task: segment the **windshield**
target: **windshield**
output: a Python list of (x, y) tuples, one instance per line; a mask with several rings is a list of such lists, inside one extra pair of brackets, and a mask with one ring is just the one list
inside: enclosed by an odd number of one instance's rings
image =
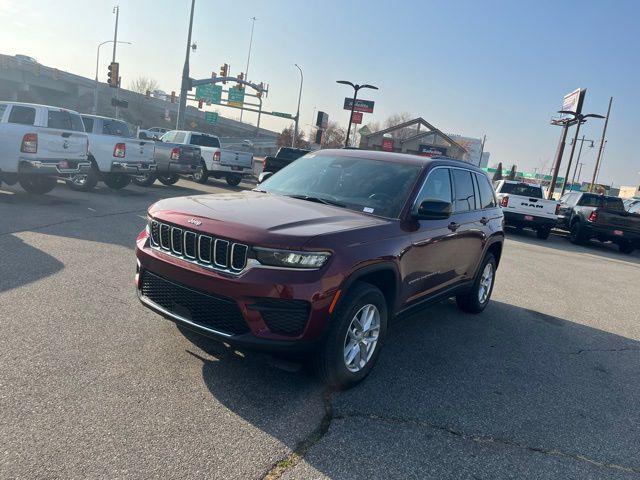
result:
[(411, 191), (421, 170), (421, 166), (387, 162), (364, 158), (335, 156), (318, 153), (302, 157), (283, 169), (260, 185), (259, 189), (269, 192), (289, 196), (303, 197), (310, 200), (323, 200), (327, 203), (336, 204), (355, 211), (373, 214), (389, 218), (397, 218)]
[(533, 198), (543, 198), (541, 188), (538, 186), (530, 185), (522, 183), (503, 183), (500, 193), (523, 196)]

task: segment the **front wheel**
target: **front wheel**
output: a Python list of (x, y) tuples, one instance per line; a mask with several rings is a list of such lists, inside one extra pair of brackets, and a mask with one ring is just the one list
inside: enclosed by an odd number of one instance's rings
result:
[(547, 227), (542, 227), (536, 230), (536, 232), (537, 238), (545, 240), (550, 236), (550, 233), (551, 229)]
[(456, 301), (459, 308), (464, 311), (470, 313), (479, 313), (483, 311), (489, 302), (494, 284), (496, 268), (497, 266), (495, 258), (492, 253), (487, 253), (482, 264), (470, 291), (465, 294), (456, 296)]
[(577, 245), (581, 245), (585, 243), (585, 238), (583, 233), (582, 228), (579, 222), (575, 222), (570, 229), (569, 238), (570, 242)]
[(197, 171), (193, 173), (192, 177), (195, 182), (202, 184), (206, 184), (208, 180), (209, 174), (204, 161), (202, 161), (201, 166)]
[(337, 310), (330, 318), (330, 327), (324, 342), (314, 360), (316, 370), (320, 379), (332, 388), (346, 389), (355, 385), (364, 379), (370, 372), (377, 360), (386, 335), (388, 311), (385, 298), (380, 290), (372, 285), (361, 282), (356, 282), (341, 301)]
[(103, 180), (106, 185), (110, 188), (115, 190), (119, 190), (127, 186), (131, 181), (131, 177), (127, 175), (121, 174), (110, 174), (105, 176)]
[(132, 181), (135, 185), (143, 187), (148, 187), (152, 185), (155, 181), (157, 177), (156, 178), (156, 174), (151, 173), (147, 173), (139, 176), (133, 177)]
[(18, 180), (21, 186), (26, 192), (39, 195), (48, 193), (54, 189), (57, 183), (57, 179), (53, 177), (41, 175), (26, 175), (20, 177)]
[(239, 185), (242, 179), (242, 175), (227, 175), (226, 177), (226, 181), (229, 186), (233, 186), (234, 187)]
[(77, 191), (89, 191), (93, 189), (97, 184), (100, 176), (99, 172), (93, 164), (89, 172), (85, 174), (77, 174), (73, 175), (66, 180), (66, 182), (70, 189)]
[(626, 254), (631, 254), (634, 250), (634, 245), (630, 242), (626, 241), (628, 242), (620, 243), (618, 247), (621, 253)]
[(161, 183), (168, 186), (173, 185), (178, 182), (179, 178), (179, 175), (175, 174), (170, 174), (172, 175), (163, 176), (159, 176), (158, 178)]

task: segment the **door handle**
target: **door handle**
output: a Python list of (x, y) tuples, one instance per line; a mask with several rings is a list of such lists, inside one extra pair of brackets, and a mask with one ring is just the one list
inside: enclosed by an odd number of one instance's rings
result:
[(480, 223), (484, 225), (486, 225), (489, 221), (490, 220), (486, 217), (482, 217), (480, 220)]
[(451, 222), (448, 226), (448, 230), (449, 229), (454, 232), (460, 227), (460, 224), (459, 224), (455, 222)]

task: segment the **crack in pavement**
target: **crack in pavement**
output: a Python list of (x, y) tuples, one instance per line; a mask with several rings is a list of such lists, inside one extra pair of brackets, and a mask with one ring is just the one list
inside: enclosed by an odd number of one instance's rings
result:
[(640, 347), (621, 347), (623, 348), (611, 349), (581, 349), (577, 351), (573, 352), (564, 352), (565, 354), (572, 355), (578, 355), (583, 353), (600, 352), (617, 352), (632, 351), (636, 351), (640, 352)]

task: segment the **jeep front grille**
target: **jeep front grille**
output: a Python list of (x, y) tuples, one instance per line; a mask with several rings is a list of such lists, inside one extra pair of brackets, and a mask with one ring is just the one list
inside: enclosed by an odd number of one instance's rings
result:
[(247, 264), (248, 245), (246, 245), (188, 230), (155, 220), (150, 220), (150, 246), (174, 257), (181, 258), (215, 270), (223, 271), (237, 274), (243, 271)]

